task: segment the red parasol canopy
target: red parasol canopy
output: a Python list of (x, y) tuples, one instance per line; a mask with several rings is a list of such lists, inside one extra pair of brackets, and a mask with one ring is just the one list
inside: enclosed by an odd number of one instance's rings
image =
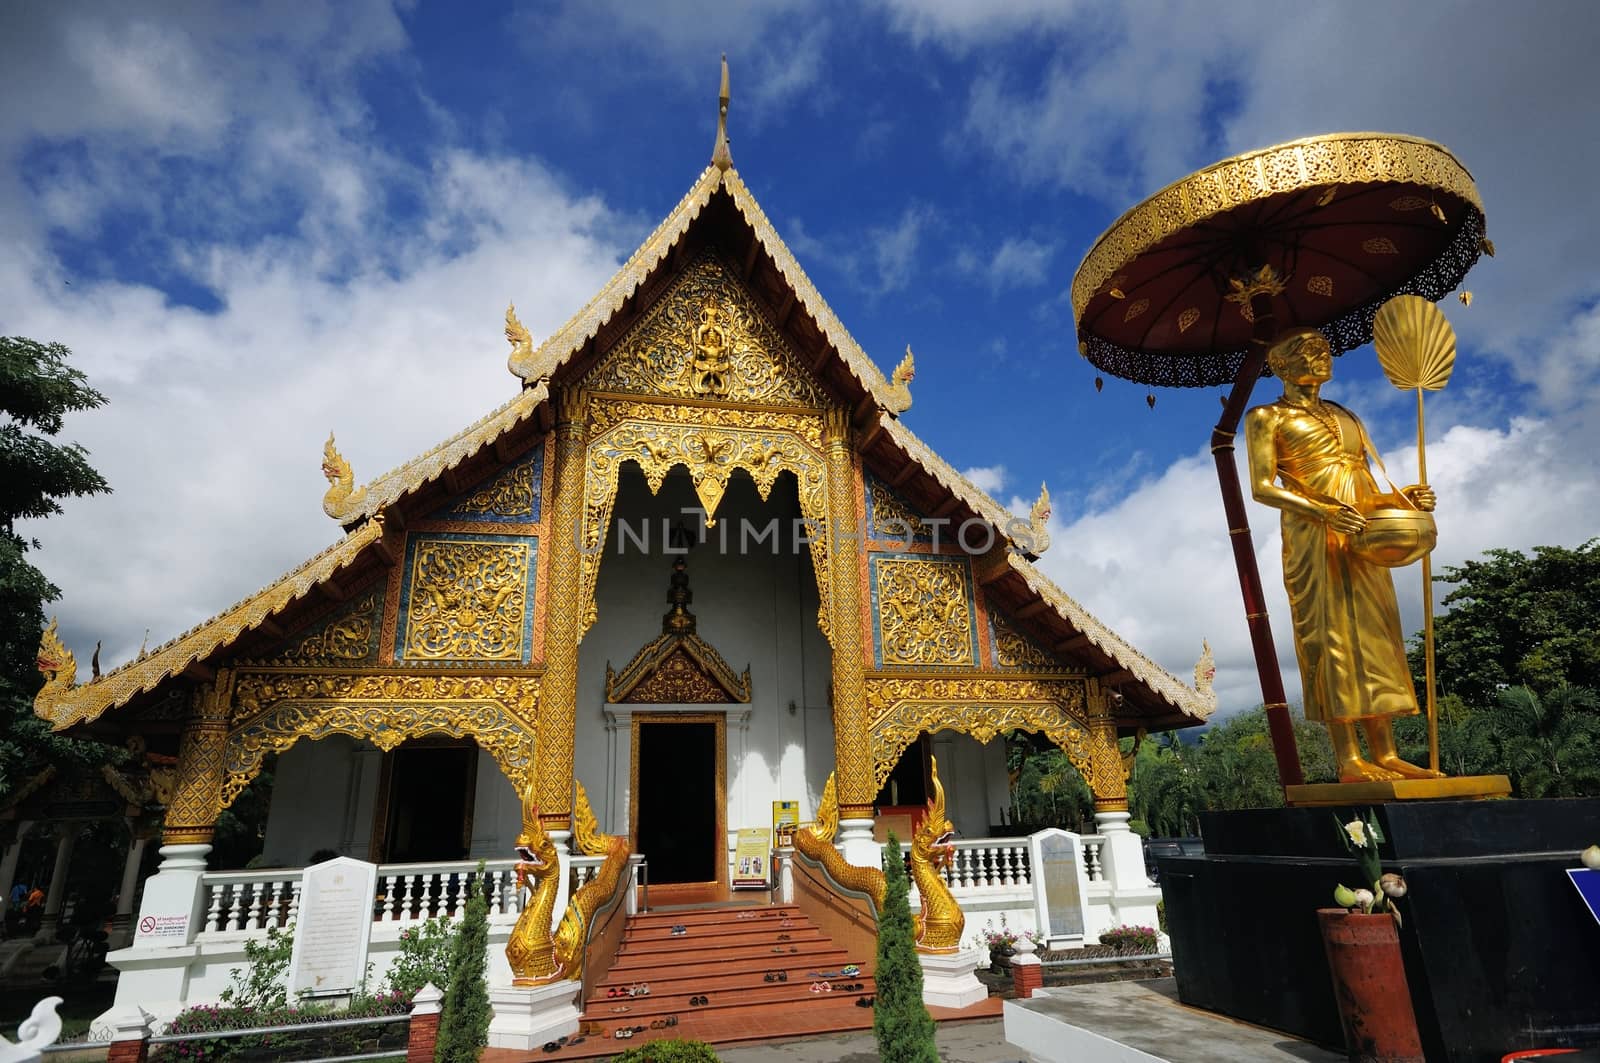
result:
[(1303, 139), (1226, 159), (1163, 189), (1119, 218), (1088, 252), (1073, 280), (1072, 295), (1081, 353), (1108, 374), (1155, 386), (1209, 386), (1233, 382), (1252, 337), (1251, 295), (1268, 286), (1277, 325), (1320, 328), (1338, 353), (1370, 341), (1375, 310), (1395, 294), (1413, 293), (1435, 302), (1457, 286), (1487, 245), (1481, 201), (1468, 171), (1441, 145), (1406, 136), (1349, 132)]

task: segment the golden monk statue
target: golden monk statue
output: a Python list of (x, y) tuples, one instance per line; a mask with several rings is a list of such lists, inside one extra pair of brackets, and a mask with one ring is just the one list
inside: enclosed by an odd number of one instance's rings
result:
[[(1320, 389), (1331, 377), (1332, 352), (1326, 339), (1314, 330), (1294, 330), (1279, 338), (1268, 353), (1268, 365), (1284, 385), (1281, 399), (1248, 412), (1245, 431), (1254, 499), (1281, 511), (1284, 580), (1289, 599), (1306, 717), (1328, 725), (1342, 782), (1441, 777), (1439, 773), (1405, 762), (1397, 753), (1392, 728), (1393, 717), (1418, 714), (1419, 708), (1406, 656), (1394, 586), (1388, 568), (1359, 556), (1351, 545), (1376, 509), (1432, 511), (1436, 496), (1425, 484), (1387, 492), (1380, 488), (1368, 464), (1378, 458), (1362, 423), (1351, 411), (1320, 398)], [(1359, 723), (1371, 755), (1364, 758), (1356, 733)]]

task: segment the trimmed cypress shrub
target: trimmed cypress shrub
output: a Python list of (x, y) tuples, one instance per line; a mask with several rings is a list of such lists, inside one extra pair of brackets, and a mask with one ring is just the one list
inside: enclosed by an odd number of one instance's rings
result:
[(487, 941), (487, 902), (484, 890), (484, 861), (479, 861), (461, 927), (455, 939), (450, 961), (448, 985), (443, 1002), (435, 1049), (435, 1063), (472, 1063), (488, 1041), (488, 1029), (491, 1016), (486, 987)]
[(909, 884), (899, 843), (891, 830), (881, 858), (886, 879), (885, 908), (879, 915), (875, 978), (874, 1032), (881, 1060), (887, 1063), (939, 1063), (935, 1037), (935, 1024), (923, 1001), (923, 977), (915, 949), (913, 921), (909, 908)]

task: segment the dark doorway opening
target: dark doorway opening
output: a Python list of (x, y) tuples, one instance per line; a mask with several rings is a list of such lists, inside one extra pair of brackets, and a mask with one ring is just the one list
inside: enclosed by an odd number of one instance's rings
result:
[(879, 808), (918, 807), (924, 806), (931, 792), (929, 767), (931, 752), (931, 743), (928, 734), (920, 734), (914, 742), (904, 750), (875, 799), (875, 803)]
[(637, 848), (647, 859), (650, 884), (705, 883), (719, 881), (716, 862), (725, 843), (718, 831), (716, 771), (716, 723), (654, 723), (640, 721), (638, 751)]
[(404, 744), (392, 752), (386, 779), (387, 813), (381, 859), (389, 864), (465, 860), (470, 847), (473, 799), (478, 751), (474, 743), (459, 744)]

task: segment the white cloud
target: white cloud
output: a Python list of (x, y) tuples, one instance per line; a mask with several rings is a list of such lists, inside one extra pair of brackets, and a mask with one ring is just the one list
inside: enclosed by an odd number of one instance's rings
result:
[(968, 468), (961, 473), (964, 477), (992, 497), (998, 498), (1006, 483), (1006, 467), (1001, 465)]
[(998, 247), (986, 267), (987, 278), (992, 291), (1015, 287), (1036, 286), (1044, 283), (1055, 251), (1054, 246), (1026, 238), (1008, 237)]

